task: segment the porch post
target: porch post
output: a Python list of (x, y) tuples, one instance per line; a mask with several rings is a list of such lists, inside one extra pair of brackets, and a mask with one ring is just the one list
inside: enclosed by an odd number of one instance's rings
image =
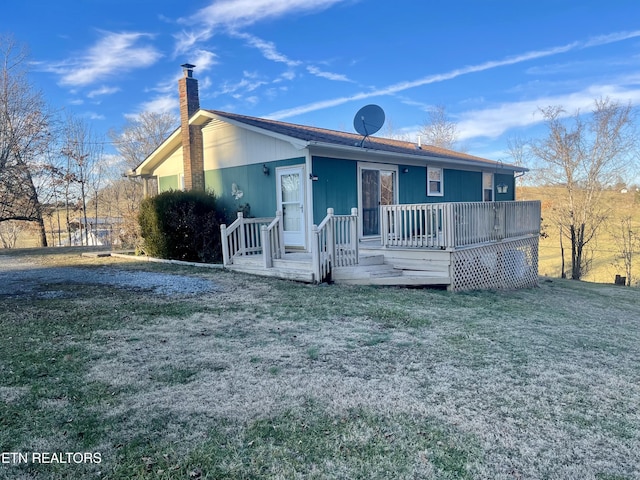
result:
[(264, 267), (267, 268), (273, 268), (273, 262), (271, 252), (271, 241), (267, 226), (262, 225), (261, 230), (261, 235), (263, 259)]
[(335, 265), (336, 259), (336, 250), (335, 231), (335, 227), (333, 219), (334, 213), (334, 208), (327, 208), (327, 217), (329, 217), (329, 220), (326, 225), (327, 231), (327, 249), (330, 255), (330, 261), (332, 265)]
[(455, 247), (456, 243), (455, 234), (456, 226), (455, 224), (456, 220), (455, 218), (453, 204), (449, 203), (443, 204), (443, 223), (444, 221), (443, 229), (443, 246), (446, 248), (451, 248)]
[(389, 223), (387, 206), (381, 204), (380, 209), (380, 219), (381, 217), (380, 226), (380, 234), (381, 246), (386, 247), (388, 246), (389, 233)]
[(244, 223), (243, 216), (243, 212), (237, 212), (237, 217), (239, 221), (240, 225), (239, 224), (240, 234), (240, 240), (239, 251), (240, 255), (245, 255), (246, 244), (245, 233)]
[(280, 252), (280, 258), (284, 258), (285, 254), (284, 234), (283, 217), (283, 212), (279, 209), (276, 213), (276, 217), (278, 218), (277, 231), (278, 236), (279, 240)]
[(355, 264), (359, 264), (359, 246), (358, 237), (357, 224), (358, 208), (351, 208), (351, 219), (350, 226), (351, 242), (354, 253), (354, 258)]
[(227, 234), (227, 227), (225, 223), (220, 226), (221, 232), (221, 241), (223, 260), (223, 266), (229, 265), (229, 250)]
[(321, 279), (320, 270), (320, 260), (318, 226), (314, 224), (312, 227), (311, 243), (312, 263), (313, 274), (315, 283), (320, 283)]

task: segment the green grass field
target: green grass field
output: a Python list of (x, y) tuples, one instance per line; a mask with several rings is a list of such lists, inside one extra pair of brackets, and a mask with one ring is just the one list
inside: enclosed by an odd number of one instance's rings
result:
[[(0, 257), (0, 284), (15, 286), (23, 272), (40, 279), (36, 284), (0, 294), (0, 452), (25, 454), (61, 452), (99, 454), (100, 463), (57, 463), (2, 461), (0, 478), (15, 479), (264, 479), (316, 478), (321, 479), (634, 479), (640, 469), (640, 306), (637, 289), (542, 278), (539, 288), (518, 291), (453, 294), (442, 290), (307, 285), (213, 270), (66, 255)], [(106, 279), (145, 274), (174, 286), (186, 279), (211, 282), (211, 291), (167, 295), (139, 287), (111, 285)], [(13, 270), (1, 272), (12, 257)]]

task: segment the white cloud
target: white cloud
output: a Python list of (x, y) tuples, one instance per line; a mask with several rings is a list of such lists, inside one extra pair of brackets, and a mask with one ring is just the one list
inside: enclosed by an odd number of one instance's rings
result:
[(327, 9), (334, 5), (349, 0), (213, 0), (211, 4), (190, 17), (178, 20), (179, 22), (188, 25), (199, 25), (198, 30), (189, 32), (183, 31), (177, 38), (176, 50), (180, 53), (188, 50), (191, 46), (200, 41), (204, 41), (212, 37), (218, 29), (234, 29), (254, 24), (260, 21), (268, 20), (290, 14), (309, 13)]
[(383, 88), (357, 93), (349, 96), (326, 100), (279, 111), (269, 115), (269, 118), (282, 119), (309, 112), (340, 105), (352, 101), (362, 100), (374, 97), (395, 94), (409, 89), (453, 79), (460, 76), (515, 64), (538, 58), (564, 53), (577, 47), (579, 42), (574, 42), (567, 45), (537, 51), (533, 51), (499, 60), (488, 61), (477, 65), (473, 65), (438, 74), (428, 76), (417, 80), (400, 82)]
[(188, 63), (195, 64), (197, 72), (204, 72), (209, 70), (218, 63), (217, 59), (217, 55), (213, 52), (207, 50), (201, 49), (195, 49), (190, 57)]
[(530, 126), (544, 121), (539, 109), (551, 106), (560, 106), (566, 111), (565, 116), (574, 115), (577, 111), (586, 112), (592, 110), (595, 99), (607, 97), (621, 103), (631, 102), (635, 104), (640, 103), (640, 88), (625, 88), (618, 85), (593, 85), (578, 92), (562, 95), (541, 97), (536, 99), (518, 102), (504, 103), (498, 106), (481, 110), (472, 110), (459, 115), (460, 120), (457, 124), (460, 140), (482, 137), (497, 138), (510, 129)]
[(318, 68), (314, 66), (308, 66), (307, 71), (313, 75), (335, 81), (353, 82), (349, 78), (342, 74), (339, 74), (323, 71)]
[(563, 45), (541, 50), (532, 51), (498, 60), (491, 60), (475, 65), (468, 66), (414, 80), (400, 82), (384, 87), (337, 98), (324, 100), (271, 113), (268, 117), (274, 119), (283, 119), (310, 112), (337, 106), (353, 101), (358, 101), (380, 96), (393, 95), (406, 90), (422, 86), (451, 80), (461, 76), (525, 62), (541, 58), (549, 57), (575, 50), (624, 40), (640, 36), (640, 31), (634, 32), (622, 32), (594, 38), (582, 42), (576, 41)]
[(103, 86), (95, 90), (90, 91), (87, 95), (88, 98), (92, 98), (100, 96), (109, 95), (113, 94), (121, 90), (119, 87), (111, 87)]
[(138, 112), (151, 112), (160, 113), (176, 111), (179, 107), (179, 103), (177, 98), (175, 94), (168, 94), (159, 96), (150, 101), (144, 103), (139, 106)]
[(216, 94), (229, 94), (241, 96), (240, 92), (251, 92), (264, 85), (268, 84), (266, 80), (261, 79), (259, 75), (253, 72), (244, 71), (243, 74), (243, 78), (238, 82), (233, 84), (229, 83), (224, 83)]
[(274, 43), (267, 41), (246, 33), (242, 33), (234, 32), (233, 36), (246, 40), (249, 44), (251, 46), (258, 49), (266, 59), (276, 62), (285, 64), (290, 67), (294, 67), (300, 65), (301, 62), (289, 59), (287, 56), (277, 51), (277, 49)]
[(104, 120), (105, 116), (92, 111), (88, 111), (80, 114), (81, 116), (90, 120)]
[(586, 41), (583, 46), (585, 48), (613, 43), (629, 39), (640, 37), (640, 30), (636, 30), (629, 32), (624, 31), (622, 32), (617, 32), (610, 34), (594, 37)]
[(138, 45), (141, 40), (150, 36), (143, 33), (123, 33), (101, 32), (103, 36), (96, 44), (77, 57), (57, 64), (48, 65), (45, 69), (60, 75), (60, 84), (66, 86), (86, 86), (123, 72), (146, 67), (155, 63), (162, 56), (154, 47), (147, 45)]

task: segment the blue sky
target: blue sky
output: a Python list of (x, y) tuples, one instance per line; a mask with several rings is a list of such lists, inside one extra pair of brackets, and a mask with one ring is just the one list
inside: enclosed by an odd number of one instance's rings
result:
[(443, 105), (458, 126), (460, 139), (469, 153), (510, 162), (505, 141), (512, 136), (530, 137), (541, 134), (539, 107), (562, 105), (570, 112), (589, 109), (595, 98), (606, 96), (624, 102), (640, 103), (640, 3), (636, 0), (482, 0), (185, 0), (66, 0), (46, 1), (27, 0), (2, 4), (0, 33), (8, 33), (31, 49), (31, 81), (54, 107), (67, 109), (90, 120), (96, 134), (124, 125), (126, 117), (147, 110), (177, 110), (177, 81), (182, 74), (180, 64), (187, 62), (197, 65), (193, 75), (199, 80), (201, 107), (353, 132), (353, 114), (365, 104), (376, 103), (386, 111), (387, 121), (383, 131), (415, 137), (432, 105)]

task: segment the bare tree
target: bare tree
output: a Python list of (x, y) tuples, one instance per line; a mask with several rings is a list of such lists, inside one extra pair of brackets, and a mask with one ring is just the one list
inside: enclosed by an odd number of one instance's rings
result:
[(110, 130), (109, 136), (128, 168), (133, 169), (139, 165), (158, 147), (179, 124), (178, 117), (170, 113), (143, 112), (135, 118), (131, 119), (119, 130)]
[(384, 138), (408, 142), (416, 141), (415, 137), (412, 139), (409, 134), (401, 132), (396, 129), (395, 123), (392, 117), (387, 116), (385, 120), (384, 127), (380, 134)]
[(84, 120), (70, 115), (65, 122), (64, 135), (64, 144), (61, 154), (68, 159), (67, 174), (69, 178), (69, 185), (75, 182), (79, 191), (79, 197), (83, 217), (81, 221), (84, 225), (84, 244), (89, 246), (88, 218), (87, 203), (90, 198), (92, 187), (94, 191), (93, 197), (96, 202), (95, 209), (97, 213), (97, 195), (102, 173), (100, 168), (103, 152), (103, 143), (92, 131), (90, 127)]
[(612, 243), (616, 250), (616, 257), (613, 264), (616, 268), (621, 268), (625, 271), (626, 285), (631, 286), (633, 281), (632, 276), (635, 256), (640, 253), (640, 225), (634, 214), (637, 210), (640, 203), (640, 197), (629, 192), (621, 193), (620, 185), (616, 185), (616, 192), (613, 193), (615, 200), (615, 210), (614, 214), (609, 222), (609, 232), (613, 241)]
[(546, 183), (563, 187), (563, 198), (559, 201), (557, 221), (562, 232), (569, 239), (571, 247), (571, 278), (579, 281), (587, 271), (589, 265), (588, 244), (593, 241), (610, 212), (602, 197), (606, 188), (614, 184), (617, 178), (622, 175), (631, 161), (637, 144), (637, 135), (634, 123), (634, 111), (630, 104), (623, 105), (606, 98), (595, 100), (593, 109), (587, 117), (578, 112), (568, 118), (562, 107), (556, 106), (541, 109), (548, 131), (547, 137), (532, 143), (531, 150), (534, 156), (541, 161), (541, 172)]
[[(119, 130), (113, 130), (108, 133), (123, 161), (125, 170), (134, 169), (139, 165), (162, 143), (179, 124), (178, 116), (168, 113), (144, 112), (137, 117), (131, 120)], [(138, 227), (137, 216), (143, 195), (143, 185), (139, 179), (118, 177), (113, 179), (105, 192), (106, 199), (110, 202), (112, 211), (116, 212), (124, 221), (122, 228), (122, 241), (127, 244), (135, 245), (138, 238)], [(150, 190), (156, 190), (156, 186), (152, 185)]]
[(429, 110), (427, 119), (420, 132), (423, 142), (426, 144), (453, 150), (456, 146), (458, 138), (457, 124), (449, 119), (446, 109), (443, 105), (438, 105), (433, 107)]
[(2, 64), (0, 69), (0, 222), (11, 220), (33, 222), (38, 226), (40, 245), (46, 246), (47, 242), (45, 226), (43, 218), (43, 208), (35, 179), (43, 169), (42, 158), (48, 147), (51, 137), (49, 130), (51, 118), (40, 93), (35, 92), (27, 80), (26, 71), (27, 54), (25, 47), (19, 47), (10, 37), (2, 37), (0, 41), (0, 52)]
[(0, 241), (2, 248), (9, 249), (15, 247), (18, 239), (23, 230), (22, 222), (16, 221), (6, 221), (0, 223)]
[(626, 286), (632, 286), (632, 273), (635, 254), (639, 253), (640, 249), (640, 233), (637, 228), (634, 228), (633, 219), (632, 215), (626, 215), (621, 218), (617, 227), (613, 229), (612, 234), (618, 253), (618, 257), (615, 265), (621, 265), (625, 272), (626, 278)]

